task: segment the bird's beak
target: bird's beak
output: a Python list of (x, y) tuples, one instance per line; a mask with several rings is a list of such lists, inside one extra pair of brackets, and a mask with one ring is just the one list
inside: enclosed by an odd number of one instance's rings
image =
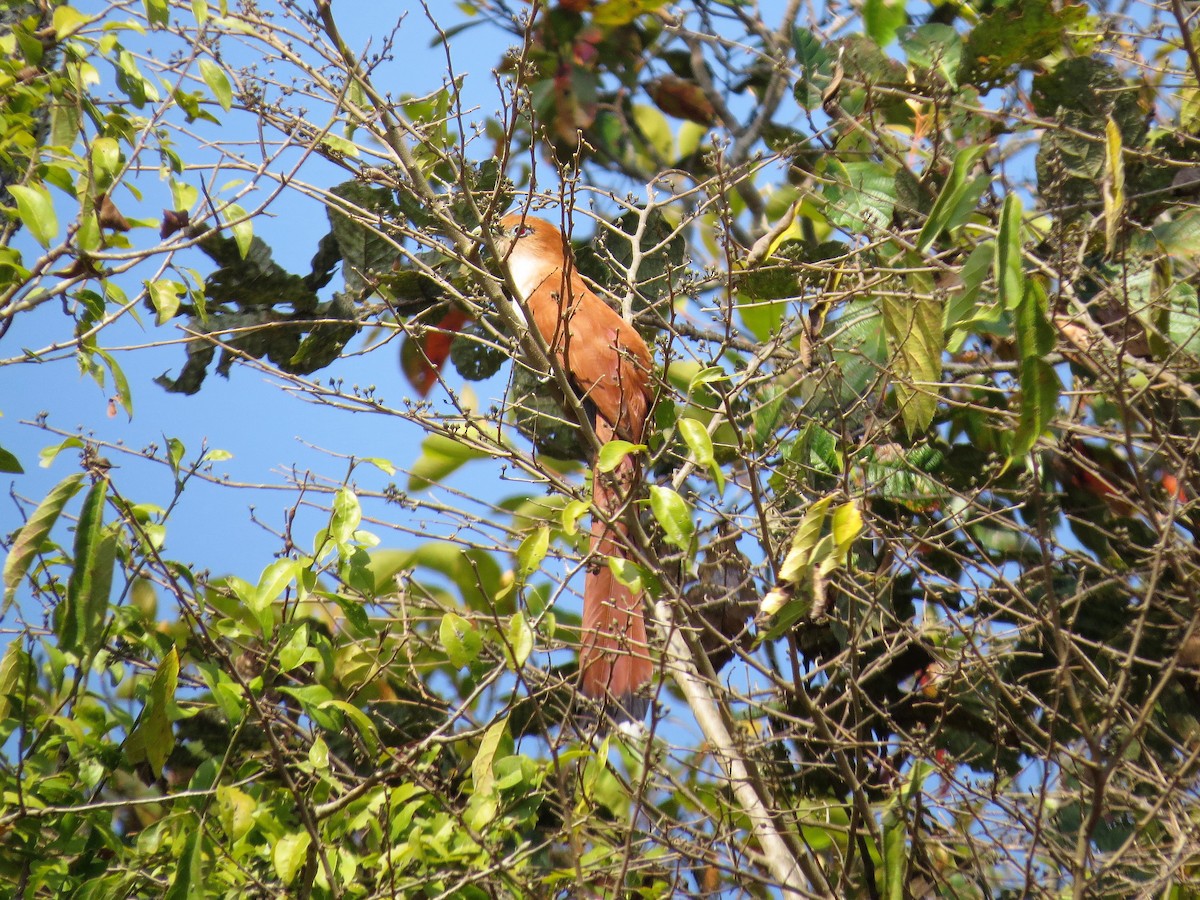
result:
[(497, 232), (495, 240), (496, 244), (497, 262), (503, 263), (509, 256), (512, 251), (512, 245), (516, 244), (516, 239), (511, 235), (504, 232)]
[(494, 239), (495, 248), (501, 260), (505, 259), (509, 254), (515, 241), (514, 237), (505, 230), (502, 229), (495, 234)]

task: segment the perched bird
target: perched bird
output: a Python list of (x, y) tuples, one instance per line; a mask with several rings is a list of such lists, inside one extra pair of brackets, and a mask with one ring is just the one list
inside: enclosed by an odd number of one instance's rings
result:
[[(586, 408), (595, 413), (594, 430), (601, 444), (617, 439), (641, 443), (652, 400), (650, 349), (636, 330), (585, 285), (575, 268), (569, 244), (561, 232), (547, 221), (515, 214), (503, 217), (498, 245), (514, 284), (542, 338), (570, 380)], [(640, 467), (634, 455), (628, 453), (612, 473), (593, 472), (593, 503), (610, 521), (594, 515), (591, 530), (591, 555), (585, 581), (580, 662), (583, 692), (590, 697), (616, 703), (615, 714), (637, 720), (644, 716), (647, 704), (637, 693), (652, 677), (653, 667), (648, 646), (642, 598), (616, 579), (606, 558), (626, 555), (627, 529), (622, 523), (623, 507), (640, 482)]]

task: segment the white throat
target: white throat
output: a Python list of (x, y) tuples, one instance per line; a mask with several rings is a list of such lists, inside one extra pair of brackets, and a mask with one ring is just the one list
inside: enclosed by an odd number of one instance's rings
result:
[(542, 283), (548, 275), (544, 265), (540, 263), (536, 255), (528, 252), (523, 252), (519, 246), (512, 253), (508, 259), (508, 266), (515, 286), (522, 300), (527, 302), (532, 294)]

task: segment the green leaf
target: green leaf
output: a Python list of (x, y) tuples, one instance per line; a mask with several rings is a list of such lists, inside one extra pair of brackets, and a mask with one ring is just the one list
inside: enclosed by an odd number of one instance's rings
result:
[(1031, 281), (1017, 310), (1016, 319), (1016, 338), (1020, 362), (1019, 377), (1019, 420), (1009, 453), (1009, 460), (1020, 458), (1029, 452), (1055, 415), (1062, 386), (1054, 367), (1042, 357), (1054, 348), (1055, 334), (1047, 319), (1044, 307), (1044, 296), (1036, 283)]
[(590, 510), (590, 505), (585, 501), (576, 499), (567, 503), (562, 512), (562, 526), (565, 534), (572, 536), (578, 532), (578, 521)]
[(174, 473), (178, 473), (179, 466), (186, 451), (184, 443), (176, 437), (171, 437), (166, 439), (168, 461)]
[(510, 663), (515, 670), (522, 668), (533, 651), (534, 643), (534, 634), (524, 614), (518, 611), (512, 615), (507, 631), (508, 645), (505, 649), (511, 653)]
[(92, 142), (90, 149), (90, 156), (93, 172), (96, 178), (97, 186), (106, 192), (119, 173), (122, 165), (120, 146), (115, 139), (108, 137), (97, 137)]
[(332, 508), (330, 534), (340, 547), (351, 542), (362, 520), (362, 511), (360, 502), (356, 494), (348, 488), (342, 487), (336, 492)]
[[(393, 195), (387, 190), (351, 181), (337, 185), (329, 191), (339, 200), (327, 204), (326, 210), (333, 236), (343, 261), (342, 267), (346, 290), (353, 293), (362, 290), (373, 273), (380, 275), (392, 272), (393, 264), (398, 258), (396, 249), (386, 237), (369, 223), (379, 219), (386, 221), (402, 215)], [(419, 288), (437, 290), (436, 284), (417, 278)]]
[(199, 61), (199, 67), (202, 78), (213, 94), (218, 103), (226, 113), (230, 112), (232, 101), (232, 88), (224, 70), (211, 60), (206, 58)]
[(202, 863), (203, 859), (202, 845), (204, 830), (198, 828), (188, 832), (184, 845), (184, 849), (177, 864), (174, 878), (164, 896), (164, 900), (200, 900), (207, 895)]
[(468, 666), (478, 658), (482, 648), (482, 639), (470, 621), (453, 612), (448, 612), (443, 615), (439, 630), (439, 634), (443, 648), (446, 652), (451, 664), (457, 668)]
[(18, 216), (36, 240), (44, 247), (49, 247), (58, 233), (58, 221), (54, 209), (52, 199), (47, 189), (41, 183), (32, 185), (12, 185), (7, 188), (17, 202)]
[(425, 438), (421, 444), (421, 454), (411, 467), (407, 488), (408, 492), (418, 492), (443, 482), (447, 477), (467, 462), (490, 457), (488, 453), (444, 435), (433, 434)]
[(476, 795), (486, 795), (492, 792), (495, 782), (493, 765), (497, 751), (506, 732), (508, 719), (504, 717), (491, 724), (482, 738), (471, 767)]
[(675, 159), (674, 135), (672, 127), (666, 117), (654, 107), (635, 103), (632, 107), (632, 116), (639, 129), (659, 158), (666, 161)]
[(790, 548), (780, 568), (778, 579), (782, 583), (792, 584), (797, 582), (809, 564), (813, 551), (819, 542), (828, 509), (832, 502), (832, 496), (827, 496), (810, 505), (794, 535)]
[(283, 558), (274, 561), (265, 568), (252, 596), (247, 599), (247, 605), (263, 625), (264, 629), (269, 627), (270, 617), (266, 613), (291, 582), (299, 578), (300, 570), (299, 564), (295, 559)]
[(395, 465), (388, 460), (380, 457), (362, 457), (361, 461), (372, 465), (389, 476), (393, 476), (396, 471)]
[(523, 580), (538, 569), (548, 550), (549, 545), (550, 529), (544, 526), (537, 529), (522, 541), (517, 552), (518, 576)]
[(1106, 119), (1105, 166), (1102, 182), (1102, 190), (1104, 206), (1106, 242), (1106, 253), (1110, 256), (1116, 252), (1118, 235), (1124, 217), (1126, 201), (1125, 192), (1125, 176), (1123, 160), (1123, 144), (1121, 131), (1111, 115)]
[(175, 746), (175, 736), (171, 725), (169, 713), (178, 686), (179, 660), (177, 649), (173, 645), (160, 663), (151, 682), (146, 704), (136, 725), (126, 742), (125, 751), (130, 762), (146, 761), (157, 778), (161, 776), (163, 766)]
[[(300, 666), (309, 663), (321, 661), (320, 652), (311, 643), (309, 628), (307, 622), (287, 623), (282, 632), (286, 639), (284, 643), (279, 647), (278, 662), (280, 672), (291, 672)], [(289, 632), (291, 636), (285, 637)]]
[(1014, 319), (1018, 356), (1022, 359), (1043, 356), (1052, 352), (1055, 348), (1057, 335), (1047, 316), (1045, 291), (1037, 281), (1029, 281), (1026, 285), (1025, 293), (1017, 309)]
[(917, 239), (916, 248), (917, 252), (924, 252), (948, 226), (951, 217), (956, 214), (960, 204), (972, 186), (967, 180), (967, 175), (988, 149), (986, 146), (966, 147), (956, 154), (951, 173), (943, 187)]
[(19, 640), (10, 640), (0, 664), (0, 722), (8, 718), (12, 707), (12, 698), (19, 697), (18, 688), (21, 682), (22, 671), (29, 672), (32, 661), (31, 657), (23, 648)]
[(7, 610), (13, 599), (17, 587), (25, 576), (34, 557), (41, 548), (65, 505), (79, 490), (83, 483), (84, 476), (81, 472), (69, 476), (54, 487), (39, 504), (32, 514), (16, 535), (6, 558), (3, 571), (4, 592), (3, 609)]
[(178, 312), (180, 304), (180, 298), (187, 293), (186, 286), (177, 282), (165, 280), (157, 280), (152, 282), (147, 282), (146, 287), (149, 298), (156, 311), (156, 324), (161, 325), (175, 317)]
[(856, 502), (850, 501), (837, 507), (833, 512), (831, 529), (835, 544), (840, 554), (845, 553), (862, 532), (864, 525), (861, 513)]
[(605, 443), (601, 448), (597, 457), (596, 470), (601, 473), (609, 473), (615, 470), (629, 454), (647, 450), (646, 445), (636, 444), (623, 440), (613, 440)]
[(252, 221), (242, 207), (236, 204), (228, 204), (222, 211), (222, 215), (225, 221), (230, 224), (232, 234), (241, 258), (246, 259), (250, 251), (254, 236)]
[(89, 22), (88, 18), (69, 5), (63, 5), (55, 8), (52, 20), (56, 40), (60, 42), (71, 36)]
[(828, 174), (831, 180), (824, 190), (824, 196), (828, 203), (827, 216), (833, 224), (854, 233), (886, 230), (890, 225), (896, 201), (896, 186), (894, 174), (881, 164), (872, 161), (844, 163), (832, 158), (827, 161)]
[(745, 291), (739, 291), (737, 298), (737, 310), (743, 325), (760, 343), (768, 341), (780, 331), (789, 306), (789, 302), (782, 300), (767, 300), (759, 299)]
[(942, 354), (944, 347), (943, 312), (942, 303), (937, 297), (928, 296), (898, 297), (884, 294), (881, 303), (885, 326), (896, 355), (891, 369), (896, 381), (896, 398), (908, 434), (912, 436), (927, 429), (937, 409), (942, 371)]
[[(718, 492), (723, 494), (725, 485), (725, 477), (720, 465), (715, 458), (713, 443), (706, 426), (697, 419), (685, 416), (678, 419), (676, 424), (689, 448), (693, 460), (699, 465), (707, 467), (717, 485)], [(758, 421), (756, 417), (756, 435)]]
[(1025, 280), (1022, 261), (1022, 240), (1021, 229), (1022, 207), (1019, 197), (1013, 193), (1008, 193), (1005, 197), (995, 249), (994, 264), (994, 275), (1002, 308), (1013, 311), (1020, 304), (1025, 294)]
[(351, 721), (371, 752), (375, 752), (380, 745), (380, 738), (374, 722), (360, 709), (352, 704), (342, 700), (330, 699), (317, 705), (319, 710), (337, 709)]
[(0, 472), (15, 474), (23, 474), (24, 470), (18, 458), (9, 451), (0, 446)]
[(952, 27), (939, 23), (929, 23), (909, 32), (901, 37), (901, 46), (907, 55), (910, 65), (940, 73), (951, 87), (958, 87), (958, 73), (962, 58), (962, 38)]
[(1169, 304), (1168, 339), (1191, 355), (1200, 357), (1200, 302), (1195, 286), (1177, 281), (1168, 291), (1167, 300)]
[(906, 24), (908, 19), (905, 0), (865, 0), (862, 9), (862, 15), (865, 33), (881, 48), (886, 48), (895, 38), (898, 30)]
[(58, 444), (45, 448), (39, 452), (39, 466), (43, 468), (48, 468), (56, 458), (58, 454), (67, 449), (81, 448), (85, 445), (78, 437), (68, 437)]
[(460, 590), (464, 604), (467, 608), (495, 613), (495, 599), (501, 588), (502, 573), (498, 564), (491, 554), (479, 549), (466, 550), (450, 541), (430, 541), (413, 550), (372, 550), (370, 568), (376, 579), (375, 590), (381, 594), (395, 590), (394, 578), (398, 573), (416, 566), (427, 568), (446, 577)]
[(284, 884), (290, 884), (295, 880), (296, 876), (305, 863), (311, 842), (311, 837), (307, 831), (299, 831), (281, 837), (276, 841), (272, 851), (272, 863), (277, 874)]
[(797, 27), (793, 29), (792, 42), (795, 50), (796, 68), (796, 81), (794, 92), (797, 102), (806, 110), (816, 110), (821, 104), (824, 92), (831, 84), (833, 68), (833, 56), (822, 41), (810, 29)]
[(767, 385), (759, 394), (754, 405), (753, 422), (753, 444), (756, 450), (761, 450), (776, 437), (776, 431), (788, 394), (788, 389), (777, 385)]
[(1175, 256), (1189, 256), (1200, 255), (1200, 210), (1186, 209), (1181, 213), (1177, 212), (1171, 220), (1157, 223), (1150, 228), (1163, 252)]
[(105, 363), (112, 377), (117, 399), (131, 421), (133, 417), (132, 397), (128, 381), (123, 371), (112, 356), (106, 351), (97, 347), (95, 352)]
[(673, 489), (652, 484), (650, 488), (650, 506), (656, 520), (663, 529), (668, 542), (681, 549), (685, 549), (689, 546), (694, 530), (689, 507), (682, 497)]
[(994, 268), (995, 246), (991, 241), (985, 241), (975, 248), (962, 266), (960, 273), (961, 289), (952, 294), (946, 306), (944, 328), (948, 333), (973, 319), (978, 306), (978, 300), (981, 288), (988, 274)]
[(619, 556), (609, 556), (607, 560), (608, 568), (620, 583), (627, 587), (635, 594), (645, 590), (649, 572), (642, 567), (632, 561)]
[(1069, 31), (1085, 28), (1088, 12), (1086, 3), (1058, 3), (1053, 0), (1024, 0), (1020, 3), (996, 6), (979, 20), (967, 37), (963, 55), (965, 62), (964, 79), (977, 83), (1010, 78), (1013, 66), (1027, 67), (1058, 50), (1068, 41)]
[(627, 25), (640, 15), (658, 10), (667, 4), (668, 0), (603, 0), (593, 8), (592, 14), (594, 23), (599, 26), (610, 28)]
[(893, 811), (883, 817), (884, 844), (883, 873), (884, 891), (882, 896), (887, 900), (903, 900), (908, 879), (908, 833), (904, 817)]
[(724, 382), (730, 380), (730, 374), (719, 366), (708, 366), (693, 374), (688, 383), (688, 392), (689, 396), (699, 388), (708, 385)]
[(151, 27), (159, 26), (166, 27), (169, 23), (169, 8), (167, 0), (144, 0), (145, 11), (147, 20)]
[(679, 418), (676, 423), (679, 430), (690, 450), (693, 459), (699, 466), (710, 466), (714, 461), (714, 454), (712, 440), (705, 425), (697, 419), (691, 418)]
[(254, 825), (254, 813), (257, 805), (251, 796), (232, 785), (221, 785), (216, 788), (218, 817), (223, 829), (228, 837), (235, 842), (244, 837)]
[(192, 0), (191, 4), (193, 15), (196, 21), (197, 25), (202, 27), (206, 24), (208, 17), (208, 0)]
[(111, 588), (116, 549), (116, 536), (104, 526), (103, 517), (107, 495), (108, 481), (102, 477), (93, 486), (84, 501), (76, 527), (73, 564), (67, 588), (67, 597), (58, 611), (58, 632), (61, 650), (89, 657), (98, 646)]

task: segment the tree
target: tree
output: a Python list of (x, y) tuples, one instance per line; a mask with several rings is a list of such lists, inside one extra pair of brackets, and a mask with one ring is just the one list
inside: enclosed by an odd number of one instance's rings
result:
[[(326, 407), (335, 419), (420, 429), (402, 460), (361, 452), (290, 480), (273, 553), (209, 574), (174, 552), (165, 535), (203, 512), (183, 502), (198, 490), (242, 491), (222, 475), (228, 454), (168, 436), (147, 449), (37, 421), (66, 475), (41, 497), (24, 498), (27, 459), (7, 432), (0, 467), (11, 474), (0, 667), (0, 870), (18, 896), (954, 896), (1195, 896), (1200, 677), (1197, 437), (1200, 413), (1196, 103), (1200, 74), (1191, 6), (1054, 2), (774, 4), (720, 0), (469, 0), (354, 40), (337, 3), (5, 1), (0, 68), (0, 360), (7, 397), (41, 360), (68, 352), (132, 416), (135, 396), (205, 394), (212, 371), (236, 381), (267, 372), (276, 391)], [(588, 403), (511, 313), (495, 241), (497, 218), (515, 209), (552, 220), (573, 240), (578, 269), (655, 348), (657, 402), (645, 447), (608, 445), (608, 465), (637, 454), (646, 487), (626, 516), (622, 557), (587, 559)], [(587, 566), (606, 565), (648, 597), (657, 672), (645, 728), (616, 727), (576, 690), (580, 586)], [(424, 16), (447, 62), (442, 86), (418, 96), (391, 80)], [(399, 404), (342, 377), (357, 357), (390, 371), (398, 357), (409, 395)], [(60, 331), (52, 346), (32, 352), (12, 336), (53, 311)], [(165, 346), (175, 365), (155, 386), (125, 374)], [(156, 504), (137, 473), (169, 472), (171, 501)], [(289, 217), (288, 247), (263, 239), (280, 210)], [(144, 313), (152, 341), (114, 339)], [(486, 48), (496, 77), (459, 68)], [(238, 542), (254, 522), (219, 523)], [(307, 244), (308, 270), (287, 262)]]

